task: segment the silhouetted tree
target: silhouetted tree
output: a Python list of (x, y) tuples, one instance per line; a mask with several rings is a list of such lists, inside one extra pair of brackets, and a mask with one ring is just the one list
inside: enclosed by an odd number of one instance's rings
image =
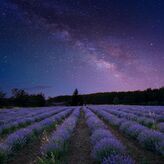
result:
[(113, 104), (119, 104), (120, 102), (118, 97), (116, 97), (118, 96), (114, 97), (113, 102)]
[(4, 98), (6, 94), (4, 92), (0, 91), (0, 98)]
[(61, 103), (62, 102), (73, 102), (70, 104), (75, 105), (80, 105), (83, 103), (80, 103), (79, 99), (83, 99), (84, 103), (87, 104), (120, 104), (139, 105), (164, 105), (164, 87), (157, 89), (152, 89), (150, 88), (146, 90), (142, 91), (137, 91), (119, 92), (113, 92), (97, 93), (85, 95), (78, 95), (78, 90), (75, 90), (73, 95), (71, 96), (61, 96), (53, 98), (51, 98), (51, 102), (58, 102), (59, 99)]
[(84, 95), (79, 95), (78, 91), (79, 90), (75, 89), (72, 96), (60, 96), (52, 98), (50, 98), (46, 101), (44, 96), (42, 93), (36, 94), (30, 94), (25, 91), (21, 89), (13, 89), (12, 92), (12, 97), (8, 98), (5, 97), (5, 93), (1, 91), (0, 92), (0, 107), (20, 106), (21, 107), (30, 107), (44, 106), (48, 104), (49, 105), (53, 105), (53, 103), (64, 102), (64, 104), (69, 105), (83, 105), (83, 103), (88, 104), (119, 104), (140, 105), (164, 105), (164, 87), (157, 89), (152, 89), (150, 88), (146, 90), (142, 91), (138, 91), (118, 92), (113, 92), (99, 93)]
[(28, 100), (28, 104), (33, 107), (37, 107), (38, 105), (38, 107), (45, 106), (46, 102), (44, 95), (41, 93), (40, 94), (34, 95), (29, 95)]
[(46, 101), (44, 95), (42, 93), (38, 94), (34, 95), (36, 94), (29, 95), (31, 94), (29, 94), (25, 91), (21, 89), (15, 89), (17, 88), (13, 89), (12, 88), (12, 92), (14, 105), (15, 106), (30, 107), (45, 106)]
[(75, 106), (79, 105), (79, 100), (78, 89), (76, 88), (73, 93), (72, 97), (72, 101), (71, 105)]
[(12, 93), (14, 101), (14, 104), (17, 106), (24, 106), (24, 107), (28, 106), (28, 93), (26, 92), (22, 89), (20, 89), (14, 88), (13, 90), (12, 88)]
[(6, 101), (5, 96), (6, 94), (4, 92), (0, 91), (0, 107), (3, 107), (4, 106)]

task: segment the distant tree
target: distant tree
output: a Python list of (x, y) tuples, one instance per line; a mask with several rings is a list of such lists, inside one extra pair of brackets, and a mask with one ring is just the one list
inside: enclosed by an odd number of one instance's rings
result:
[(44, 95), (41, 93), (36, 95), (35, 94), (33, 95), (29, 95), (28, 98), (28, 102), (29, 106), (37, 107), (38, 105), (38, 107), (45, 106), (46, 102)]
[(5, 96), (6, 94), (4, 92), (0, 91), (0, 107), (3, 107), (4, 106), (6, 101), (5, 100)]
[(13, 99), (14, 103), (14, 105), (17, 106), (24, 106), (24, 107), (28, 106), (28, 96), (29, 96), (27, 92), (22, 89), (20, 89), (14, 88), (13, 90), (12, 88), (12, 93), (14, 101)]
[(38, 94), (36, 95), (37, 101), (37, 105), (35, 106), (45, 106), (46, 102), (45, 97), (43, 93)]
[(73, 93), (72, 97), (72, 101), (71, 105), (75, 106), (79, 105), (79, 100), (78, 89), (76, 88)]
[(77, 96), (78, 94), (78, 90), (77, 87), (73, 93), (73, 95)]
[(0, 99), (3, 98), (5, 98), (5, 94), (6, 95), (3, 91), (0, 91)]
[(114, 104), (119, 104), (120, 103), (119, 99), (120, 98), (116, 96), (115, 98), (114, 96), (113, 103)]
[(12, 89), (12, 94), (14, 98), (25, 97), (23, 96), (28, 96), (28, 93), (22, 89), (19, 89), (16, 88)]
[(25, 91), (21, 89), (15, 89), (17, 88), (13, 89), (12, 88), (12, 92), (14, 105), (15, 106), (30, 107), (45, 106), (46, 102), (44, 95), (42, 93), (36, 94), (29, 95), (31, 94), (29, 94)]

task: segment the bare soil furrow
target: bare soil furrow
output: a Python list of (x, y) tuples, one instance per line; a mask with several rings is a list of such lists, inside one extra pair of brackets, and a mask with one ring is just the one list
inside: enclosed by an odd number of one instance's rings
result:
[(77, 126), (73, 135), (70, 141), (69, 151), (67, 160), (68, 164), (93, 164), (93, 161), (91, 157), (91, 152), (90, 137), (90, 133), (88, 127), (87, 128), (85, 117), (83, 111), (81, 111), (80, 118), (79, 118)]

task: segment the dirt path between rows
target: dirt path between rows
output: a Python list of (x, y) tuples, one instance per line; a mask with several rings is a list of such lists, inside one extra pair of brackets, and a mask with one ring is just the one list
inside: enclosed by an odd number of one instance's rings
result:
[[(136, 164), (163, 164), (164, 162), (164, 158), (162, 156), (154, 154), (154, 153), (144, 149), (137, 143), (138, 142), (132, 139), (127, 136), (126, 136), (120, 132), (119, 133), (119, 129), (110, 125), (109, 124), (109, 123), (104, 120), (103, 119), (104, 123), (108, 126), (108, 128), (116, 137), (117, 138), (127, 147), (127, 151), (132, 158), (136, 161)], [(101, 118), (98, 116), (101, 120), (103, 118)]]
[(84, 117), (84, 113), (81, 109), (80, 117), (78, 121), (78, 123), (74, 133), (70, 141), (69, 152), (68, 151), (68, 156), (67, 160), (68, 164), (93, 164), (93, 161), (91, 157), (91, 153), (90, 136), (89, 129), (86, 124), (85, 115)]

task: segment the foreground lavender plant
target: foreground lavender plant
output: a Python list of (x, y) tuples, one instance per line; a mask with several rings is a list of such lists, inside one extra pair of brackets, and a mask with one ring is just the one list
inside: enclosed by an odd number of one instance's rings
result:
[(50, 127), (59, 121), (59, 119), (61, 120), (66, 117), (70, 112), (71, 114), (72, 109), (68, 109), (68, 110), (62, 112), (44, 120), (40, 122), (34, 124), (30, 126), (27, 127), (29, 128), (21, 129), (9, 135), (6, 139), (1, 146), (0, 153), (0, 154), (4, 154), (0, 156), (1, 159), (0, 160), (2, 160), (4, 156), (9, 156), (11, 154), (15, 153), (23, 147), (28, 143), (36, 139), (36, 136), (40, 134), (43, 130), (48, 128)]
[(140, 124), (144, 125), (150, 128), (155, 128), (156, 124), (155, 119), (153, 118), (149, 118), (141, 116), (138, 116), (133, 113), (134, 114), (127, 112), (126, 112), (119, 110), (121, 111), (110, 109), (103, 109), (106, 111), (109, 113), (110, 113), (120, 118), (126, 118), (128, 120), (134, 121), (139, 123)]
[(126, 154), (126, 150), (123, 144), (109, 131), (104, 123), (92, 112), (89, 109), (85, 108), (84, 109), (85, 115), (87, 120), (87, 124), (89, 128), (91, 131), (91, 141), (93, 149), (92, 150), (92, 155), (95, 160), (99, 162), (105, 161), (104, 160), (104, 158), (108, 158), (109, 156), (118, 154), (121, 155), (125, 155)]
[(95, 145), (97, 141), (100, 141), (101, 139), (108, 138), (112, 138), (113, 136), (110, 132), (109, 130), (102, 129), (98, 129), (94, 131), (91, 136), (91, 141), (92, 145)]
[(159, 130), (159, 131), (164, 133), (164, 122), (162, 122), (158, 124), (157, 127)]
[(50, 111), (48, 110), (47, 112), (43, 112), (39, 114), (36, 117), (36, 113), (32, 114), (35, 115), (29, 118), (30, 117), (24, 117), (19, 119), (19, 118), (14, 121), (10, 122), (6, 124), (1, 125), (0, 128), (0, 134), (6, 134), (22, 126), (26, 126), (32, 123), (43, 120), (44, 119), (60, 112), (64, 110), (64, 108), (59, 109), (61, 108), (57, 109), (54, 111)]
[[(159, 132), (151, 130), (152, 131), (148, 130), (146, 130), (142, 131), (139, 135), (138, 138), (137, 138), (140, 143), (144, 147), (147, 149), (151, 150), (152, 151), (157, 152), (161, 154), (163, 154), (163, 152), (162, 151), (158, 149), (158, 145), (159, 146), (161, 145), (162, 147), (162, 143), (164, 140), (164, 135)], [(162, 149), (164, 150), (164, 146)]]
[(108, 138), (100, 139), (100, 141), (96, 143), (94, 147), (93, 148), (93, 152), (92, 150), (93, 156), (94, 158), (101, 161), (108, 156), (114, 154), (124, 154), (125, 150), (126, 152), (125, 148), (120, 141), (118, 141), (114, 136), (110, 138)]
[(113, 154), (115, 155), (112, 155), (106, 158), (102, 161), (102, 164), (135, 164), (135, 162), (130, 158), (132, 157), (117, 154)]
[(67, 143), (69, 139), (72, 134), (74, 129), (76, 126), (78, 118), (80, 114), (80, 109), (75, 109), (74, 111), (68, 119), (64, 121), (64, 123), (57, 128), (57, 129), (51, 136), (48, 143), (42, 146), (42, 153), (43, 157), (42, 161), (47, 161), (47, 160), (51, 161), (52, 156), (53, 156), (58, 159), (63, 154), (67, 151)]
[[(153, 130), (150, 129), (141, 125), (136, 122), (132, 121), (127, 121), (129, 120), (124, 119), (124, 121), (122, 120), (119, 125), (118, 123), (117, 126), (122, 132), (135, 139), (140, 143), (140, 145), (147, 149), (159, 154), (163, 155), (164, 146), (163, 144), (164, 138), (164, 134), (160, 132)], [(117, 117), (112, 115), (105, 111), (101, 110), (93, 109), (94, 112), (98, 114), (98, 115), (102, 117), (111, 124), (113, 125), (113, 122), (114, 118), (118, 119)]]

